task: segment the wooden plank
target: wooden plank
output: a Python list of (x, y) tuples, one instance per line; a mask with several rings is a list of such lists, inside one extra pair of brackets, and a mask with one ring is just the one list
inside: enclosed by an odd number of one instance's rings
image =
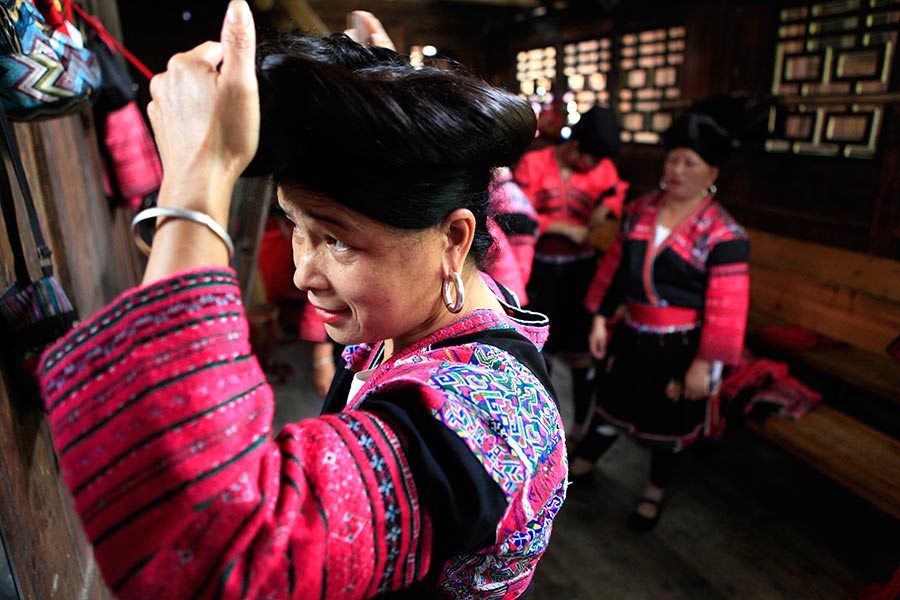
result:
[[(825, 373), (858, 388), (900, 404), (900, 362), (884, 353), (877, 354), (849, 346), (842, 346), (835, 348), (805, 351), (781, 351), (791, 360), (795, 360), (820, 372)], [(788, 325), (785, 321), (751, 310), (748, 325), (748, 336), (752, 337), (763, 325)]]
[(789, 272), (782, 272), (754, 264), (750, 268), (751, 287), (750, 292), (751, 308), (772, 315), (875, 353), (884, 353), (887, 346), (900, 332), (900, 306), (837, 286), (829, 285)]
[(100, 579), (91, 548), (74, 508), (71, 496), (62, 481), (56, 465), (55, 453), (46, 422), (41, 414), (20, 402), (4, 374), (0, 372), (0, 474), (0, 522), (12, 564), (25, 599), (47, 599), (56, 598), (94, 600), (106, 600), (113, 598)]
[(779, 446), (818, 469), (838, 483), (852, 491), (895, 518), (900, 519), (900, 442), (847, 416), (843, 413), (825, 405), (821, 405), (799, 420), (795, 421), (773, 414), (760, 423), (748, 422), (750, 427)]
[(900, 262), (884, 258), (815, 243), (806, 242), (751, 229), (749, 233), (751, 242), (751, 264), (781, 271), (785, 271), (803, 275), (830, 285), (837, 285), (864, 292), (872, 296), (900, 303)]
[[(23, 163), (44, 234), (53, 251), (56, 274), (84, 318), (136, 281), (130, 238), (116, 224), (125, 225), (121, 209), (111, 209), (103, 191), (99, 154), (89, 113), (34, 123), (15, 123)], [(62, 482), (48, 428), (41, 414), (20, 397), (21, 392), (10, 385), (3, 371), (0, 382), (0, 524), (25, 598), (62, 598), (104, 600), (112, 597), (101, 580), (89, 545), (67, 489)], [(39, 273), (30, 228), (22, 218), (19, 226), (33, 276)], [(17, 190), (13, 193), (18, 206), (22, 207), (22, 197)], [(8, 246), (0, 243), (0, 253), (8, 256)], [(8, 280), (8, 268), (0, 272)]]
[(270, 207), (274, 201), (275, 189), (272, 177), (259, 177), (257, 178), (240, 178), (233, 192), (229, 224), (229, 231), (235, 243), (236, 251), (232, 265), (237, 274), (243, 298), (249, 307), (251, 303), (251, 292), (257, 272), (256, 264), (259, 248)]
[[(102, 186), (102, 168), (90, 115), (74, 115), (36, 123), (15, 124), (23, 163), (44, 233), (53, 252), (53, 261), (57, 276), (82, 318), (90, 316), (126, 289), (136, 284), (139, 276), (132, 243), (127, 231), (128, 218), (121, 214), (125, 208), (111, 208)], [(33, 247), (30, 230), (26, 227), (22, 231), (27, 248)]]

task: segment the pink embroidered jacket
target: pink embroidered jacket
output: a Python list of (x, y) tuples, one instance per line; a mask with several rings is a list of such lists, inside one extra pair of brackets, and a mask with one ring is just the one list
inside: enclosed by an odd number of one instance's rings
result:
[[(617, 217), (621, 215), (626, 191), (629, 185), (620, 178), (614, 163), (609, 157), (601, 160), (594, 169), (586, 173), (573, 172), (564, 182), (556, 158), (556, 146), (527, 152), (514, 168), (514, 178), (538, 212), (538, 236), (543, 235), (552, 222), (558, 221), (581, 226), (588, 225), (591, 214), (598, 205), (608, 206), (611, 213)], [(586, 241), (581, 250), (589, 251), (593, 248)]]
[[(49, 421), (66, 479), (108, 585), (119, 598), (366, 598), (428, 584), (416, 598), (517, 598), (526, 590), (549, 539), (552, 523), (565, 495), (566, 466), (562, 423), (549, 393), (532, 371), (504, 349), (477, 341), (454, 344), (450, 338), (477, 333), (515, 333), (541, 345), (547, 322), (527, 323), (527, 313), (477, 311), (394, 356), (378, 368), (345, 410), (292, 424), (272, 437), (273, 394), (249, 346), (244, 311), (233, 271), (204, 269), (186, 272), (128, 292), (57, 343), (43, 355), (40, 373)], [(453, 492), (459, 484), (492, 501), (474, 525), (472, 511), (441, 500), (444, 495), (462, 504), (469, 494)], [(482, 532), (476, 539), (457, 539), (449, 532), (459, 523), (469, 523), (461, 532)], [(351, 368), (359, 368), (367, 348), (350, 348)], [(450, 484), (448, 495), (437, 484), (443, 475)], [(450, 449), (428, 441), (431, 435), (439, 436)], [(456, 464), (469, 476), (452, 475)]]
[(490, 205), (491, 215), (488, 222), (488, 226), (497, 247), (493, 264), (487, 271), (495, 279), (516, 294), (520, 305), (524, 306), (528, 304), (526, 288), (530, 277), (537, 238), (537, 213), (527, 197), (513, 179), (509, 169), (501, 169), (490, 186)]

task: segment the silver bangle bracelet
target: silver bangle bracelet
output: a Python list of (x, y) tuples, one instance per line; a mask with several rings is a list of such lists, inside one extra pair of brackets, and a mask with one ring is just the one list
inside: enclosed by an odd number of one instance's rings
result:
[(235, 252), (233, 241), (227, 231), (216, 221), (205, 213), (188, 209), (172, 207), (155, 207), (140, 211), (133, 219), (131, 223), (131, 232), (136, 246), (147, 256), (150, 252), (150, 247), (140, 235), (137, 226), (143, 221), (160, 217), (168, 217), (189, 220), (204, 225), (219, 237), (227, 248), (229, 264), (233, 259)]

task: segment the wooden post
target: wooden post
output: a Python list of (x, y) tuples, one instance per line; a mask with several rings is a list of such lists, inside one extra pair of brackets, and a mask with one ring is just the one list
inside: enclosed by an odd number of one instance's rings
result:
[(83, 8), (88, 12), (98, 17), (108, 31), (119, 41), (124, 43), (119, 13), (117, 0), (82, 0), (81, 3)]
[[(22, 599), (77, 598), (104, 600), (112, 598), (99, 575), (90, 546), (58, 469), (56, 455), (45, 419), (13, 384), (7, 363), (0, 372), (0, 482), (0, 525), (7, 554)], [(125, 289), (136, 284), (137, 276), (127, 237), (117, 230), (117, 214), (124, 209), (112, 209), (103, 191), (100, 163), (90, 115), (76, 115), (28, 124), (16, 124), (15, 129), (24, 166), (44, 235), (53, 251), (55, 272), (83, 318), (93, 313)], [(36, 254), (30, 230), (23, 217), (18, 226), (29, 258)], [(5, 229), (18, 224), (3, 224), (0, 257), (5, 265), (12, 262)], [(11, 274), (5, 271), (0, 286), (10, 284)], [(31, 274), (40, 273), (32, 259)], [(15, 201), (22, 207), (22, 200), (15, 189)]]
[(232, 196), (229, 229), (235, 243), (235, 256), (232, 264), (237, 273), (245, 306), (250, 307), (254, 280), (257, 275), (256, 262), (266, 220), (275, 192), (274, 183), (272, 177), (239, 178)]

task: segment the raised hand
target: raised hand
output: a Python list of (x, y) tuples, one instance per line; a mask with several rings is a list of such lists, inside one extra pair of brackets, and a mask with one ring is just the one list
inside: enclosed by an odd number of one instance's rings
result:
[[(219, 42), (207, 42), (189, 51), (172, 57), (165, 72), (153, 78), (150, 88), (152, 99), (148, 111), (163, 165), (163, 180), (158, 200), (159, 207), (199, 211), (211, 217), (223, 227), (227, 227), (232, 191), (237, 179), (255, 155), (259, 139), (260, 109), (255, 67), (256, 37), (252, 14), (245, 0), (232, 0), (228, 7)], [(146, 284), (182, 270), (228, 263), (228, 253), (222, 240), (207, 227), (189, 219), (167, 218), (158, 222), (147, 268), (142, 281)]]
[(227, 217), (232, 186), (256, 152), (259, 134), (259, 105), (255, 67), (256, 35), (251, 11), (245, 0), (233, 0), (229, 5), (219, 42), (207, 42), (189, 51), (171, 57), (165, 72), (153, 78), (150, 88), (152, 99), (148, 111), (163, 164), (164, 176), (160, 204), (201, 210), (218, 219)]
[(348, 16), (348, 28), (343, 32), (352, 39), (363, 45), (384, 47), (396, 51), (396, 47), (391, 39), (387, 34), (381, 22), (372, 13), (365, 11), (358, 10), (351, 12)]

